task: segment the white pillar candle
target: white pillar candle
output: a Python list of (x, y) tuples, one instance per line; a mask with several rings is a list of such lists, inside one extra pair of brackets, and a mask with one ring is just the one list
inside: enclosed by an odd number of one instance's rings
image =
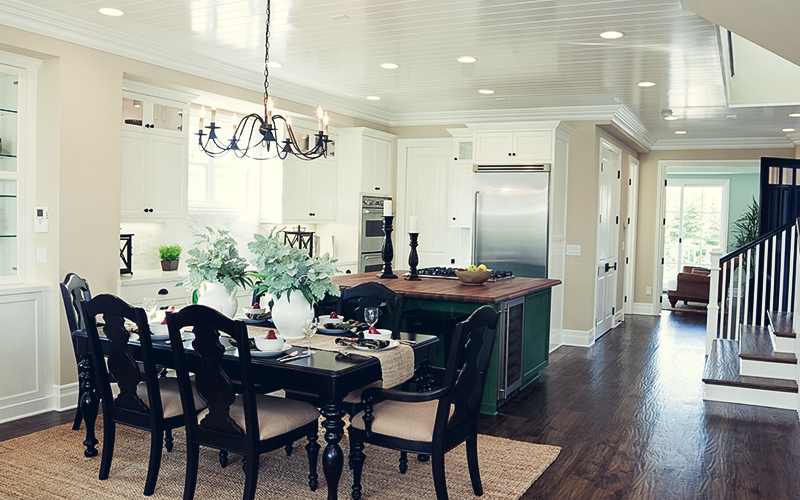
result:
[(418, 233), (418, 217), (416, 216), (411, 216), (409, 222), (409, 233)]
[(383, 215), (384, 217), (388, 216), (392, 216), (392, 201), (390, 200), (386, 200), (383, 205)]

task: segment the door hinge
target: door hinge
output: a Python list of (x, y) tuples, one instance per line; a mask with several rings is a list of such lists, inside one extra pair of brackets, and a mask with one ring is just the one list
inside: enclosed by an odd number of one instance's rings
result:
[(664, 264), (664, 259), (662, 256), (661, 263), (663, 266)]
[(627, 218), (627, 223), (630, 224), (631, 222), (630, 217)]
[(667, 185), (667, 181), (665, 178), (664, 183), (665, 188)]
[(619, 216), (616, 216), (616, 224), (619, 224)]
[(627, 303), (627, 296), (624, 296), (624, 303)]
[(682, 243), (682, 238), (679, 238), (679, 243)]
[(599, 223), (602, 224), (602, 214), (600, 214), (599, 219)]
[(627, 256), (626, 258), (626, 264), (630, 263), (629, 262), (629, 258)]
[(612, 317), (615, 313), (615, 307), (612, 307)]
[(660, 296), (659, 299), (659, 303), (663, 303), (663, 296)]
[(621, 172), (622, 171), (618, 170), (618, 179), (622, 178), (621, 177)]
[(629, 186), (632, 185), (632, 181), (630, 178), (628, 184)]
[(662, 223), (662, 225), (665, 225), (666, 224), (666, 220), (667, 219), (663, 218)]
[(615, 262), (614, 265), (614, 269), (616, 272), (617, 268), (617, 262)]

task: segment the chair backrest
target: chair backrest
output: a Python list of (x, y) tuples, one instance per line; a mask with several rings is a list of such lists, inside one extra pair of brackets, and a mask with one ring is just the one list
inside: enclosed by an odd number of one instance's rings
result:
[[(246, 429), (258, 430), (255, 394), (249, 372), (251, 358), (246, 324), (242, 321), (235, 321), (208, 307), (200, 305), (190, 305), (177, 312), (167, 314), (167, 321), (183, 407), (184, 415), (195, 415), (196, 411), (190, 378), (190, 369), (195, 375), (195, 387), (201, 398), (207, 403), (208, 412), (198, 424), (196, 419), (187, 419), (187, 432), (195, 433), (199, 429), (237, 438), (245, 436), (245, 430), (230, 417), (230, 409), (237, 396), (231, 380), (241, 381), (241, 389), (244, 407)], [(220, 332), (226, 333), (237, 342), (239, 364), (223, 364), (222, 359), (226, 349), (220, 341)], [(188, 359), (179, 330), (185, 327), (192, 327), (195, 337), (191, 345), (200, 359)], [(252, 431), (246, 434), (253, 440), (257, 439), (258, 431)], [(229, 373), (225, 370), (236, 370), (238, 373)]]
[[(447, 394), (440, 398), (437, 410), (436, 425), (437, 431), (444, 432), (448, 429), (455, 428), (472, 421), (476, 423), (486, 381), (489, 363), (493, 352), (496, 330), (500, 315), (488, 305), (480, 308), (473, 312), (468, 319), (457, 324), (453, 333), (446, 363), (443, 386), (448, 388)], [(449, 419), (451, 403), (454, 407), (453, 414)]]
[(79, 304), (80, 300), (87, 301), (91, 299), (91, 295), (88, 282), (84, 279), (74, 273), (68, 273), (60, 287), (65, 309), (66, 316), (71, 333), (77, 330), (85, 330), (85, 322)]
[[(151, 421), (162, 416), (162, 406), (157, 371), (154, 360), (152, 343), (147, 315), (144, 309), (134, 307), (118, 297), (108, 294), (101, 294), (88, 301), (80, 301), (86, 324), (86, 330), (89, 340), (93, 363), (97, 376), (104, 411), (116, 416), (121, 412), (141, 414)], [(138, 331), (141, 355), (149, 401), (145, 403), (139, 396), (137, 391), (141, 378), (141, 372), (137, 363), (131, 355), (129, 341), (131, 334), (125, 324), (126, 319), (135, 323)], [(109, 354), (105, 363), (103, 344), (100, 338), (96, 318), (100, 314), (104, 321), (103, 331), (110, 346), (106, 350)], [(114, 399), (111, 388), (112, 376), (119, 389), (119, 393)]]
[(351, 310), (346, 310), (349, 302), (358, 301), (352, 312), (355, 316), (349, 319), (364, 320), (363, 309), (367, 307), (379, 307), (385, 303), (390, 307), (391, 320), (387, 323), (385, 319), (379, 323), (390, 327), (393, 333), (392, 337), (397, 338), (399, 331), (403, 308), (404, 293), (393, 291), (381, 283), (375, 282), (365, 282), (350, 288), (342, 290), (337, 305), (337, 314), (347, 315)]

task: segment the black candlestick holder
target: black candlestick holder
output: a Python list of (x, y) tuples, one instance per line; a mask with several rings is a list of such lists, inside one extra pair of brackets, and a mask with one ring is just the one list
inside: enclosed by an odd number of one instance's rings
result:
[(410, 271), (409, 275), (405, 277), (405, 280), (414, 281), (422, 281), (418, 274), (417, 267), (419, 260), (417, 251), (418, 241), (418, 237), (419, 233), (409, 233), (410, 241), (410, 247), (411, 249), (408, 262), (410, 267)]
[(381, 256), (384, 264), (382, 272), (376, 276), (379, 278), (384, 279), (396, 279), (399, 277), (393, 273), (391, 263), (393, 259), (393, 247), (391, 239), (391, 234), (393, 230), (392, 224), (394, 216), (383, 216), (384, 222), (383, 228), (385, 236), (381, 252)]

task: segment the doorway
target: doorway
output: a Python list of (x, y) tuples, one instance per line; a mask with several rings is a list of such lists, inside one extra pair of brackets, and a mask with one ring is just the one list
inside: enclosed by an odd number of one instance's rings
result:
[(595, 308), (595, 338), (598, 338), (614, 326), (614, 316), (616, 312), (618, 264), (619, 227), (621, 160), (621, 150), (609, 143), (601, 140), (599, 175), (598, 210), (598, 226), (596, 256), (597, 270)]

